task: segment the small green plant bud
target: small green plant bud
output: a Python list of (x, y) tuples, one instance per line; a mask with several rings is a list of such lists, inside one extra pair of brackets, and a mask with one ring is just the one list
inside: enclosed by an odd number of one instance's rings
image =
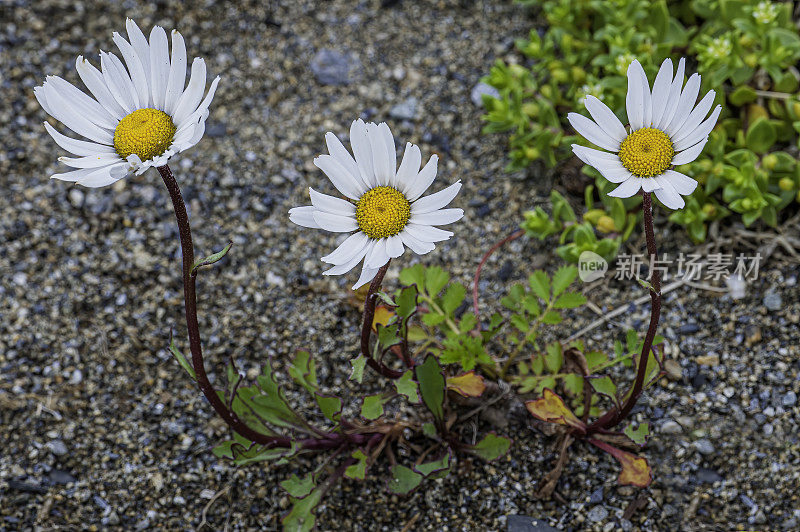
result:
[(569, 78), (568, 73), (564, 70), (559, 68), (552, 71), (551, 73), (552, 79), (558, 83), (562, 83), (566, 82)]
[(597, 229), (601, 232), (605, 233), (616, 232), (619, 230), (616, 226), (614, 222), (613, 218), (607, 215), (602, 215), (598, 220), (596, 224)]
[(524, 149), (524, 153), (525, 157), (529, 160), (534, 160), (539, 158), (540, 154), (540, 150), (534, 147), (528, 147)]
[(779, 184), (779, 188), (784, 191), (790, 191), (794, 189), (795, 188), (794, 183), (794, 182), (791, 178), (787, 177), (784, 177), (780, 179)]
[(585, 70), (577, 66), (573, 66), (571, 70), (571, 75), (574, 83), (580, 84), (585, 82), (586, 78), (586, 74)]
[(527, 102), (521, 106), (522, 112), (527, 116), (533, 118), (539, 115), (539, 106), (534, 102)]
[(751, 35), (745, 34), (739, 38), (739, 44), (744, 47), (750, 47), (754, 45), (755, 44), (755, 40)]
[(597, 225), (599, 219), (607, 214), (603, 209), (591, 209), (586, 212), (583, 217), (585, 221), (586, 220), (594, 225)]
[(758, 56), (755, 54), (747, 54), (743, 59), (744, 63), (748, 66), (752, 68), (756, 67), (758, 65), (759, 59), (758, 61)]
[(547, 85), (544, 86), (540, 88), (540, 94), (544, 97), (549, 100), (551, 100), (553, 95), (553, 92), (551, 87)]
[(714, 164), (712, 171), (713, 175), (718, 177), (722, 175), (724, 171), (724, 167), (722, 163), (718, 162), (718, 163)]
[(703, 205), (702, 211), (705, 215), (709, 217), (713, 217), (716, 214), (717, 210), (715, 206), (711, 203), (707, 203)]
[(762, 158), (761, 165), (766, 171), (771, 171), (775, 168), (778, 163), (778, 157), (773, 154), (767, 154)]
[(524, 66), (517, 64), (510, 64), (509, 67), (509, 71), (512, 76), (517, 77), (523, 77), (527, 72)]
[(741, 204), (742, 208), (749, 211), (753, 208), (753, 201), (749, 198), (744, 198)]

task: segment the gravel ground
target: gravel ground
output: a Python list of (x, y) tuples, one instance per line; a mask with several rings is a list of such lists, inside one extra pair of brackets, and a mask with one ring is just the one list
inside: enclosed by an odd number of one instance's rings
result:
[[(121, 31), (128, 15), (147, 28), (156, 23), (182, 31), (190, 56), (205, 56), (210, 71), (224, 76), (211, 110), (206, 139), (172, 165), (190, 206), (199, 256), (234, 240), (233, 254), (200, 280), (201, 323), (208, 359), (218, 364), (233, 353), (243, 369), (254, 371), (271, 355), (279, 368), (296, 347), (319, 353), (320, 377), (327, 387), (343, 388), (356, 344), (358, 312), (345, 301), (354, 277), (323, 279), (318, 258), (332, 248), (334, 238), (288, 224), (288, 208), (307, 203), (306, 187), (324, 182), (311, 160), (324, 150), (324, 131), (344, 134), (355, 116), (388, 121), (397, 137), (441, 155), (439, 186), (460, 178), (465, 185), (458, 202), (467, 211), (455, 238), (424, 258), (468, 282), (480, 253), (516, 226), (524, 209), (544, 201), (553, 183), (534, 174), (505, 175), (504, 138), (480, 136), (480, 112), (471, 93), (494, 60), (512, 54), (513, 38), (524, 35), (535, 22), (521, 7), (498, 1), (319, 1), (166, 3), (11, 1), (0, 6), (0, 139), (1, 212), (0, 305), (0, 530), (55, 529), (197, 529), (275, 529), (287, 502), (277, 482), (292, 473), (291, 467), (234, 469), (208, 452), (227, 432), (166, 351), (171, 326), (183, 335), (178, 240), (168, 199), (155, 172), (95, 191), (48, 180), (60, 151), (40, 126), (44, 116), (31, 88), (52, 73), (77, 83), (74, 56), (112, 49), (111, 31)], [(658, 432), (645, 450), (655, 470), (655, 481), (646, 491), (616, 486), (617, 465), (608, 457), (576, 444), (557, 491), (562, 501), (537, 501), (531, 494), (553, 460), (553, 443), (514, 408), (493, 423), (517, 440), (510, 455), (492, 464), (461, 460), (458, 473), (406, 498), (387, 495), (381, 463), (366, 483), (344, 482), (325, 499), (318, 527), (328, 530), (444, 530), (530, 530), (508, 515), (525, 514), (564, 530), (800, 530), (799, 302), (797, 266), (772, 260), (739, 301), (710, 291), (681, 289), (666, 295), (661, 329), (670, 355), (681, 365), (646, 395), (636, 417), (652, 420)], [(550, 243), (520, 240), (487, 266), (484, 302), (535, 267), (554, 269), (561, 264)], [(593, 346), (605, 348), (627, 327), (643, 328), (648, 308), (634, 308), (588, 337)], [(597, 285), (587, 295), (605, 311), (645, 292), (615, 280)], [(662, 212), (660, 238), (673, 253), (692, 249), (682, 234), (664, 233)], [(588, 309), (569, 322), (579, 328), (596, 317)], [(639, 506), (628, 521), (621, 518), (632, 503)]]

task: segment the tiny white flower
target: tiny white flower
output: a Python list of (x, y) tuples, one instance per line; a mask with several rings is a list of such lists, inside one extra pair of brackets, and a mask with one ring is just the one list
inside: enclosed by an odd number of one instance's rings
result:
[(695, 180), (672, 169), (673, 166), (686, 164), (696, 159), (703, 149), (722, 109), (719, 105), (706, 117), (713, 104), (715, 91), (711, 90), (696, 104), (700, 86), (700, 75), (694, 73), (683, 86), (685, 60), (681, 59), (674, 79), (671, 59), (666, 59), (661, 65), (651, 92), (647, 78), (641, 65), (635, 59), (627, 70), (628, 84), (626, 107), (630, 129), (626, 130), (622, 123), (608, 107), (595, 97), (587, 96), (584, 103), (594, 121), (576, 113), (570, 113), (567, 118), (576, 131), (592, 143), (608, 152), (573, 144), (573, 152), (585, 163), (595, 167), (607, 180), (620, 185), (608, 195), (623, 198), (633, 196), (641, 189), (647, 192), (653, 192), (664, 205), (672, 209), (679, 209), (686, 206), (682, 196), (691, 194), (698, 184)]
[(290, 220), (300, 226), (336, 232), (353, 232), (337, 249), (321, 259), (333, 266), (324, 275), (340, 275), (349, 271), (363, 260), (362, 272), (353, 290), (372, 280), (380, 268), (392, 258), (400, 257), (407, 247), (417, 254), (426, 254), (435, 248), (434, 243), (449, 239), (454, 233), (433, 226), (454, 223), (463, 217), (463, 209), (445, 207), (455, 198), (461, 187), (460, 181), (436, 193), (422, 197), (436, 176), (438, 157), (435, 153), (421, 170), (421, 149), (408, 142), (398, 169), (394, 138), (387, 124), (366, 123), (360, 119), (353, 122), (350, 129), (350, 141), (354, 158), (331, 131), (325, 136), (329, 155), (320, 155), (314, 161), (346, 199), (326, 195), (309, 188), (312, 206), (292, 208), (289, 212)]
[(50, 178), (73, 182), (88, 187), (99, 187), (111, 184), (133, 173), (140, 175), (149, 168), (163, 166), (173, 155), (197, 144), (204, 134), (208, 110), (220, 78), (214, 78), (204, 98), (206, 83), (206, 67), (203, 58), (196, 58), (192, 61), (190, 82), (185, 87), (187, 59), (185, 44), (180, 33), (173, 29), (171, 57), (166, 31), (158, 26), (153, 27), (148, 40), (132, 19), (126, 19), (126, 27), (129, 41), (114, 31), (113, 38), (126, 64), (113, 53), (100, 51), (100, 71), (79, 55), (75, 63), (78, 74), (93, 98), (58, 76), (48, 76), (43, 84), (34, 89), (35, 96), (45, 111), (72, 131), (89, 140), (78, 140), (62, 134), (45, 121), (44, 126), (58, 145), (77, 157), (60, 157), (59, 161), (77, 170), (55, 174)]

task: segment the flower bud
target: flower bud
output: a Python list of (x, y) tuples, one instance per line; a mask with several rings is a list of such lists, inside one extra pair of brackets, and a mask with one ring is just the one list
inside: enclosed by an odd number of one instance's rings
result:
[(598, 220), (596, 226), (599, 231), (605, 233), (615, 232), (619, 231), (614, 222), (613, 218), (606, 215), (602, 215)]
[(787, 177), (784, 177), (780, 179), (779, 184), (779, 188), (784, 191), (790, 191), (794, 189), (795, 188), (794, 183), (794, 182), (791, 178)]

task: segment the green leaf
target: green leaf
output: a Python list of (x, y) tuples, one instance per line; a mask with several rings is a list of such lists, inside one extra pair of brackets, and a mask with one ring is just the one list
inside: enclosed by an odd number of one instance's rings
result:
[(760, 117), (751, 124), (745, 136), (745, 140), (747, 147), (757, 153), (766, 153), (777, 140), (777, 133), (774, 127), (767, 118)]
[(356, 449), (351, 456), (358, 461), (345, 469), (344, 476), (350, 479), (364, 480), (366, 471), (368, 458), (361, 449)]
[(324, 493), (324, 484), (316, 487), (310, 494), (302, 498), (290, 498), (293, 505), (289, 512), (282, 518), (283, 529), (287, 531), (298, 532), (311, 532), (315, 526), (315, 517), (313, 512), (319, 504)]
[(757, 98), (756, 90), (748, 85), (743, 85), (736, 88), (728, 97), (730, 102), (734, 105), (738, 106), (755, 101)]
[(293, 427), (304, 426), (305, 424), (290, 407), (282, 391), (273, 375), (271, 366), (269, 363), (264, 366), (262, 375), (257, 376), (257, 381), (262, 393), (252, 395), (250, 402), (256, 414), (271, 424), (276, 426), (285, 427)]
[(174, 339), (171, 333), (170, 338), (169, 350), (179, 363), (194, 381), (198, 380), (197, 379), (196, 374), (192, 366), (183, 354), (177, 347), (174, 342)]
[(558, 373), (562, 366), (564, 360), (560, 342), (553, 342), (546, 345), (546, 352), (544, 357), (544, 361), (547, 368), (551, 373)]
[(415, 285), (419, 291), (424, 290), (425, 282), (425, 267), (421, 264), (416, 264), (416, 265), (402, 270), (399, 275), (399, 279), (402, 284), (406, 286), (410, 286)]
[(588, 379), (593, 389), (598, 393), (609, 398), (613, 402), (615, 407), (619, 408), (620, 404), (617, 395), (617, 386), (611, 379), (609, 376), (603, 376), (599, 377), (592, 377)]
[(418, 385), (416, 381), (414, 381), (414, 371), (410, 368), (398, 379), (393, 381), (398, 393), (406, 397), (409, 402), (414, 403), (419, 403), (420, 399), (418, 391)]
[(377, 394), (373, 395), (364, 396), (361, 411), (361, 416), (368, 420), (373, 420), (379, 418), (383, 413), (383, 406), (389, 399), (382, 394)]
[(562, 320), (562, 316), (557, 312), (552, 310), (547, 312), (543, 315), (541, 319), (542, 323), (549, 324), (559, 324)]
[(319, 390), (316, 373), (315, 365), (314, 361), (309, 352), (300, 350), (295, 353), (293, 361), (288, 367), (288, 372), (295, 382), (303, 387), (312, 394)]
[(441, 306), (446, 314), (451, 315), (462, 303), (466, 294), (466, 289), (461, 283), (453, 283), (450, 284), (442, 297)]
[(574, 282), (578, 274), (578, 269), (574, 266), (563, 266), (557, 270), (552, 279), (553, 293), (554, 297), (560, 295), (568, 286)]
[(439, 363), (434, 355), (429, 354), (421, 365), (416, 366), (415, 371), (420, 392), (423, 401), (438, 422), (442, 422), (444, 418), (444, 402), (446, 386), (446, 381)]
[(238, 441), (231, 440), (225, 441), (213, 448), (212, 453), (219, 458), (232, 460), (235, 465), (242, 466), (264, 461), (276, 461), (280, 463), (284, 460), (294, 455), (298, 449), (297, 445), (293, 443), (293, 448), (269, 448), (249, 442), (244, 438), (237, 434), (233, 437)]
[(487, 461), (492, 461), (502, 456), (507, 453), (512, 443), (511, 439), (503, 436), (499, 436), (493, 433), (488, 433), (484, 438), (469, 450)]
[(406, 494), (417, 488), (423, 479), (423, 475), (414, 471), (407, 467), (398, 464), (391, 467), (390, 470), (393, 478), (389, 482), (388, 488), (391, 493), (400, 494)]
[(213, 264), (225, 257), (230, 250), (233, 244), (232, 240), (220, 251), (201, 259), (196, 260), (192, 268), (191, 273), (194, 275), (199, 268)]
[(450, 277), (448, 273), (438, 266), (428, 267), (425, 273), (425, 288), (427, 292), (431, 297), (435, 297), (444, 287), (448, 282)]
[(449, 472), (451, 459), (451, 453), (447, 452), (441, 459), (413, 466), (413, 470), (423, 475), (425, 478), (433, 476), (435, 478), (439, 478), (446, 475)]
[(650, 428), (649, 423), (643, 422), (633, 429), (633, 423), (627, 425), (623, 431), (625, 435), (629, 437), (632, 441), (641, 446), (645, 444), (650, 435)]
[(430, 438), (437, 438), (437, 432), (436, 428), (434, 424), (429, 422), (427, 422), (422, 424), (422, 430), (424, 435)]
[(545, 272), (541, 270), (536, 270), (528, 279), (530, 287), (538, 297), (545, 301), (550, 301), (550, 282)]
[(357, 358), (351, 360), (352, 370), (349, 379), (350, 380), (360, 383), (362, 383), (363, 379), (363, 375), (365, 367), (367, 360), (361, 353)]
[(401, 318), (408, 318), (416, 311), (417, 305), (417, 290), (416, 286), (410, 286), (402, 289), (396, 299), (397, 306), (395, 310), (396, 314)]
[(557, 309), (574, 308), (578, 307), (586, 303), (587, 299), (582, 294), (574, 292), (566, 292), (558, 297), (558, 299), (554, 302), (553, 307)]
[(309, 474), (301, 479), (297, 474), (293, 474), (287, 479), (279, 483), (293, 498), (302, 498), (307, 496), (315, 488), (314, 476), (313, 474)]
[(342, 401), (339, 397), (323, 395), (319, 393), (315, 393), (315, 398), (318, 405), (324, 416), (332, 422), (338, 422), (340, 419), (342, 408)]

